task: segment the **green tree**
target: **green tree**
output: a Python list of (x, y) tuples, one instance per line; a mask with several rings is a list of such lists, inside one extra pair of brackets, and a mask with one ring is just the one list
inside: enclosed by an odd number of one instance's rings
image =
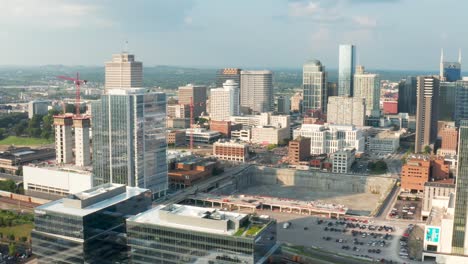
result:
[(423, 152), (424, 154), (428, 154), (432, 153), (432, 150), (430, 146), (428, 145), (427, 144), (424, 148)]
[(16, 237), (15, 236), (14, 234), (10, 234), (8, 238), (10, 239), (8, 240), (14, 241)]
[(26, 236), (22, 236), (20, 239), (20, 241), (25, 242), (28, 240)]
[(386, 162), (382, 160), (380, 160), (375, 163), (375, 170), (378, 171), (383, 172), (387, 171), (388, 167)]
[(16, 136), (20, 136), (23, 135), (28, 127), (28, 121), (26, 120), (22, 120), (13, 127), (13, 130)]
[(15, 243), (10, 243), (8, 247), (8, 253), (10, 256), (14, 256), (16, 253), (16, 247)]
[(268, 145), (267, 146), (267, 150), (272, 150), (276, 148), (278, 146), (275, 144), (270, 144)]
[(5, 138), (7, 134), (7, 132), (5, 128), (0, 128), (0, 140)]
[(15, 192), (16, 188), (16, 183), (12, 180), (6, 180), (4, 181), (0, 181), (0, 190), (6, 191), (9, 192)]

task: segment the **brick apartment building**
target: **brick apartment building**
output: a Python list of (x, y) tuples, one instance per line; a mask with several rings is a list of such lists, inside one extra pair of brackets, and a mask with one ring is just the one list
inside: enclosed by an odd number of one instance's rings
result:
[(218, 159), (232, 161), (240, 162), (244, 162), (248, 159), (249, 155), (249, 149), (247, 144), (232, 141), (224, 142), (219, 141), (213, 144), (213, 155), (217, 157)]
[(300, 136), (295, 139), (289, 142), (288, 157), (291, 164), (298, 164), (302, 161), (306, 161), (307, 158), (310, 157), (311, 138), (301, 137)]

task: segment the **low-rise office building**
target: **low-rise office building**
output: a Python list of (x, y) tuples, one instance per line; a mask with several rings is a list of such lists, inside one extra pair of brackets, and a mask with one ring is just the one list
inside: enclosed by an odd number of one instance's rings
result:
[(397, 152), (400, 146), (399, 141), (400, 143), (400, 137), (399, 133), (394, 132), (390, 131), (384, 131), (379, 133), (373, 137), (369, 139), (369, 150), (372, 152), (379, 153), (383, 153), (387, 154)]
[(424, 190), (424, 184), (429, 181), (430, 174), (431, 168), (430, 163), (431, 163), (429, 158), (424, 156), (419, 157), (415, 157), (408, 159), (407, 163), (403, 165), (401, 175), (401, 188), (405, 190), (412, 191), (416, 191), (420, 192)]
[(336, 152), (331, 155), (332, 163), (332, 172), (335, 173), (339, 173), (343, 174), (348, 173), (351, 171), (351, 167), (355, 160), (355, 157), (356, 153), (355, 149), (343, 149), (345, 150), (340, 150)]
[(23, 182), (25, 193), (28, 195), (44, 199), (55, 200), (74, 193), (78, 193), (92, 188), (93, 181), (92, 168), (79, 167), (72, 165), (59, 165), (55, 164), (51, 165), (45, 164), (40, 164), (34, 165), (32, 164), (27, 166), (23, 166)]
[(251, 138), (251, 129), (242, 129), (240, 130), (235, 130), (231, 131), (231, 139), (236, 140), (247, 142), (250, 142)]
[(216, 209), (174, 204), (165, 206), (160, 205), (127, 220), (127, 228), (128, 244), (130, 248), (130, 259), (132, 263), (141, 264), (166, 263), (236, 263), (255, 264), (265, 263), (276, 248), (276, 221), (265, 217), (258, 217), (246, 214), (222, 211)]
[(129, 215), (136, 215), (150, 208), (152, 195), (150, 190), (116, 184), (105, 184), (34, 208), (34, 228), (32, 232), (32, 248), (38, 262), (46, 264), (53, 263), (99, 263), (110, 264), (125, 261), (127, 257), (127, 248), (125, 220)]
[(266, 145), (271, 144), (276, 144), (274, 145), (283, 144), (290, 138), (290, 131), (289, 127), (281, 128), (276, 127), (272, 126), (258, 126), (251, 129), (252, 136), (251, 141), (253, 143)]
[(191, 159), (192, 160), (180, 161), (170, 166), (168, 174), (169, 182), (169, 186), (176, 189), (180, 189), (188, 187), (193, 186), (193, 184), (199, 181), (212, 176), (217, 162), (201, 160), (197, 160)]
[(289, 142), (288, 153), (288, 159), (291, 164), (298, 164), (303, 161), (306, 161), (309, 156), (310, 158), (310, 138), (302, 137), (298, 137)]
[(193, 128), (191, 129), (187, 129), (186, 132), (186, 142), (190, 142), (190, 137), (193, 136), (193, 142), (203, 143), (208, 144), (210, 144), (216, 141), (221, 137), (220, 133), (216, 131), (212, 131), (201, 128)]
[(228, 141), (224, 142), (218, 141), (213, 144), (213, 155), (222, 160), (241, 162), (245, 162), (249, 156), (249, 149), (247, 144), (233, 141)]
[(186, 135), (185, 131), (172, 130), (167, 132), (167, 144), (170, 145), (177, 146), (181, 146), (186, 144)]
[(47, 160), (54, 159), (56, 155), (55, 149), (48, 148), (40, 149), (34, 149), (27, 147), (22, 147), (14, 148), (16, 147), (11, 147), (5, 151), (0, 153), (0, 169), (2, 169), (8, 173), (14, 174), (25, 164)]

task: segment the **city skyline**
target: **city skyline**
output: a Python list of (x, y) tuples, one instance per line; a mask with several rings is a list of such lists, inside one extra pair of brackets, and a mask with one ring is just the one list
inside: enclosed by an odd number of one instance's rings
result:
[[(162, 65), (209, 67), (276, 68), (274, 67), (299, 68), (306, 59), (319, 58), (330, 70), (338, 67), (338, 45), (342, 43), (353, 43), (360, 49), (356, 63), (365, 65), (370, 69), (437, 70), (440, 48), (444, 48), (446, 60), (455, 61), (458, 55), (458, 49), (468, 46), (468, 41), (457, 27), (445, 27), (445, 23), (427, 22), (416, 12), (420, 7), (418, 3), (401, 0), (364, 1), (360, 0), (307, 1), (303, 0), (269, 2), (267, 6), (264, 1), (247, 2), (185, 1), (170, 2), (164, 1), (148, 1), (124, 2), (117, 6), (112, 6), (110, 1), (93, 2), (84, 0), (46, 0), (45, 5), (25, 0), (21, 1), (1, 1), (0, 6), (5, 13), (0, 20), (0, 38), (6, 51), (0, 65), (48, 65), (53, 64), (76, 65), (100, 65), (110, 51), (114, 53), (127, 49), (124, 42), (129, 41), (128, 50), (138, 55), (147, 66)], [(463, 3), (453, 1), (425, 1), (425, 15), (448, 19), (454, 24), (462, 24)], [(187, 49), (183, 40), (192, 39), (191, 48)], [(437, 34), (424, 34), (424, 29), (429, 28)], [(130, 13), (139, 13), (138, 19), (133, 18)], [(411, 16), (413, 23), (407, 23), (405, 18)], [(229, 31), (222, 30), (227, 24), (231, 25)], [(400, 42), (401, 38), (413, 41)], [(394, 18), (398, 11), (400, 20)], [(241, 11), (244, 19), (238, 19)], [(449, 10), (450, 6), (459, 6)], [(32, 38), (36, 41), (26, 41)]]

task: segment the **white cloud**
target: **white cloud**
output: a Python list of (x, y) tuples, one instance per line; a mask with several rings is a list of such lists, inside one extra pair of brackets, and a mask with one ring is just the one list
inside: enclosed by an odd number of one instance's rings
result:
[(107, 27), (112, 25), (112, 22), (99, 16), (99, 8), (97, 5), (76, 3), (64, 0), (0, 0), (0, 9), (2, 13), (0, 17), (0, 25), (13, 26), (23, 26), (39, 28), (74, 28), (82, 26), (92, 26)]
[(351, 19), (359, 26), (365, 28), (375, 28), (377, 25), (377, 21), (374, 19), (370, 17), (364, 16), (355, 16)]
[(312, 2), (293, 2), (289, 3), (289, 15), (293, 17), (299, 17), (320, 14), (323, 10), (320, 6), (318, 2), (314, 2), (310, 1)]
[(190, 16), (186, 16), (184, 19), (184, 23), (188, 25), (191, 25), (193, 22), (193, 18)]

